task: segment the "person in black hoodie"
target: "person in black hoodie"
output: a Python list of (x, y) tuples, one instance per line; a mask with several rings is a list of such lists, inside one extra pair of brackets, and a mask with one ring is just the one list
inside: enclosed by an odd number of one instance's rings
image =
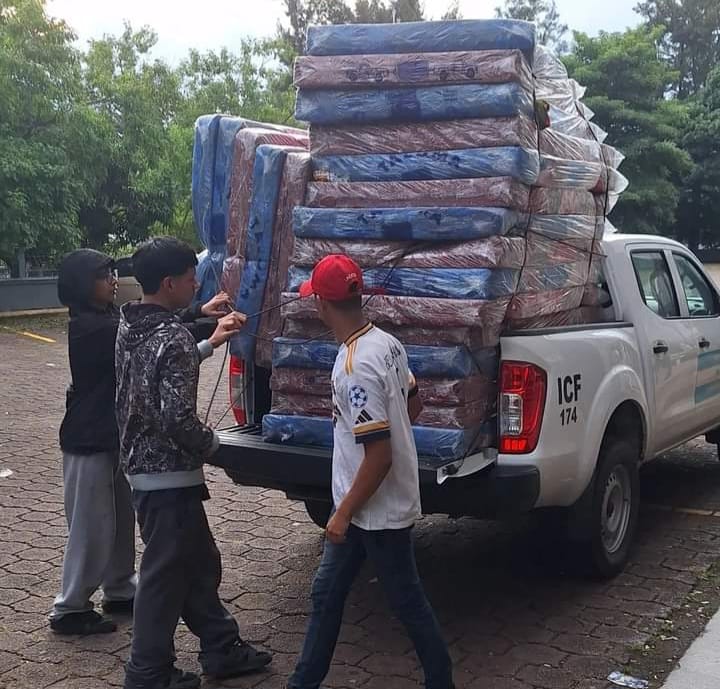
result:
[[(60, 444), (63, 454), (63, 467), (65, 510), (69, 531), (63, 566), (62, 589), (55, 601), (50, 618), (50, 628), (57, 633), (88, 635), (115, 631), (116, 625), (112, 620), (96, 612), (90, 598), (100, 586), (103, 591), (102, 609), (109, 614), (131, 613), (136, 589), (134, 517), (129, 487), (118, 461), (119, 437), (115, 411), (115, 343), (121, 314), (114, 303), (117, 287), (113, 258), (88, 248), (67, 254), (59, 268), (58, 293), (60, 301), (69, 308), (68, 345), (72, 383), (67, 393), (66, 412), (60, 431)], [(183, 320), (193, 321), (202, 316), (215, 317), (224, 313), (230, 302), (226, 294), (221, 294), (205, 305), (181, 313)]]
[(234, 312), (222, 318), (210, 340), (196, 345), (174, 312), (190, 303), (196, 290), (196, 258), (190, 247), (175, 239), (163, 236), (143, 244), (133, 256), (134, 273), (143, 290), (143, 302), (123, 306), (116, 348), (117, 400), (121, 463), (129, 482), (145, 548), (140, 566), (130, 658), (126, 666), (125, 689), (192, 689), (201, 685), (199, 676), (175, 668), (174, 632), (180, 617), (200, 640), (199, 661), (206, 675), (222, 679), (260, 670), (272, 660), (269, 653), (256, 650), (240, 638), (238, 625), (219, 599), (218, 589), (221, 579), (221, 556), (211, 533), (203, 504), (209, 497), (202, 466), (219, 447), (218, 435), (198, 418), (196, 400), (200, 362), (241, 329), (246, 317)]

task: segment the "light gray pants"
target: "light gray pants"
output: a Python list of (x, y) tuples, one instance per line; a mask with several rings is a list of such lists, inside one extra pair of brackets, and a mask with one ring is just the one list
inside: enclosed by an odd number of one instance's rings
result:
[(69, 533), (64, 555), (62, 582), (62, 590), (55, 600), (51, 617), (58, 618), (68, 614), (89, 611), (94, 607), (89, 598), (102, 586), (104, 601), (122, 601), (134, 598), (137, 581), (135, 570), (135, 523), (129, 485), (119, 466), (117, 453), (102, 453), (90, 455), (63, 454), (64, 501)]

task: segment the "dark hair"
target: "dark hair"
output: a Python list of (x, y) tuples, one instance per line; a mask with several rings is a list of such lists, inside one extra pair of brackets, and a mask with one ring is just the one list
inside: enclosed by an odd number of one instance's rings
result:
[(176, 277), (182, 275), (189, 269), (197, 266), (197, 258), (192, 248), (184, 242), (172, 237), (163, 236), (151, 239), (141, 245), (133, 254), (132, 263), (135, 277), (142, 287), (144, 294), (149, 295), (157, 293), (163, 280), (168, 277)]
[(362, 310), (362, 295), (358, 294), (342, 301), (329, 301), (333, 308), (344, 313), (350, 313), (360, 311)]

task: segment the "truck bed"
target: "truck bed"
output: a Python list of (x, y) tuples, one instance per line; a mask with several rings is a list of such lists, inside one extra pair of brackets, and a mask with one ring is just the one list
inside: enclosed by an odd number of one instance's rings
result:
[[(475, 453), (461, 462), (452, 462), (439, 469), (420, 460), (419, 467), (423, 512), (448, 514), (459, 516), (491, 517), (506, 512), (526, 511), (532, 509), (539, 493), (539, 474), (533, 466), (499, 467), (495, 464), (497, 453), (495, 449), (489, 448)], [(241, 485), (283, 490), (290, 499), (331, 502), (331, 454), (329, 450), (266, 442), (262, 440), (260, 426), (229, 427), (220, 432), (221, 448), (211, 460), (213, 465), (223, 468), (231, 479)], [(453, 480), (463, 476), (463, 481)]]

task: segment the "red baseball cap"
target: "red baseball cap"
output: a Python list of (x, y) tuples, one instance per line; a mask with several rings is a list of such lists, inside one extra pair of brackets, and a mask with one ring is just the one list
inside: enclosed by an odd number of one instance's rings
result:
[(361, 268), (348, 256), (341, 254), (333, 254), (325, 257), (317, 263), (310, 278), (300, 286), (299, 292), (301, 297), (308, 297), (314, 295), (329, 301), (344, 301), (354, 296), (361, 295), (363, 290), (363, 280)]

